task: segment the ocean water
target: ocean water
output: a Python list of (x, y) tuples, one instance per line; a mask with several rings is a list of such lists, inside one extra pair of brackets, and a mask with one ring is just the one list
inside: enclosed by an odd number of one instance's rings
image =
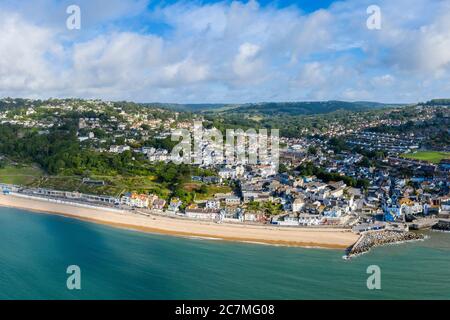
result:
[[(350, 260), (343, 260), (343, 250), (293, 248), (175, 237), (142, 233), (110, 227), (52, 215), (39, 214), (10, 208), (0, 208), (0, 299), (450, 299), (450, 233), (428, 232), (430, 238), (426, 241), (376, 248), (369, 253)], [(81, 270), (81, 290), (68, 290), (66, 284), (67, 276), (66, 270), (69, 265), (78, 265)], [(365, 272), (369, 265), (378, 265), (381, 270), (381, 290), (368, 290), (366, 283), (369, 274)]]

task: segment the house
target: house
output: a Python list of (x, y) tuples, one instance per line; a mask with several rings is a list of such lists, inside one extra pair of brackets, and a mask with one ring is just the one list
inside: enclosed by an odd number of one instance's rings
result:
[(309, 226), (322, 224), (321, 223), (321, 222), (323, 218), (319, 215), (303, 213), (299, 215), (298, 221), (299, 225)]
[(210, 209), (201, 209), (197, 208), (197, 209), (186, 208), (185, 213), (186, 217), (193, 219), (210, 220), (216, 220), (220, 219), (220, 210)]
[(441, 200), (441, 207), (443, 211), (450, 211), (450, 198), (446, 198)]
[(260, 202), (269, 201), (273, 200), (273, 199), (268, 192), (258, 191), (252, 191), (248, 190), (250, 191), (244, 191), (242, 192), (244, 203), (249, 203), (247, 202), (253, 201)]
[(240, 165), (239, 165), (235, 167), (235, 172), (237, 177), (240, 177), (244, 175), (245, 171), (245, 170), (244, 166)]
[(170, 211), (177, 212), (182, 204), (182, 202), (179, 198), (175, 197), (176, 198), (172, 198), (169, 204), (169, 206), (168, 210)]
[(342, 197), (344, 193), (344, 187), (340, 187), (329, 191), (328, 194), (331, 197), (336, 197), (334, 198)]
[(299, 218), (295, 215), (294, 215), (290, 214), (292, 215), (286, 215), (282, 217), (283, 218), (277, 220), (277, 224), (283, 226), (298, 226), (299, 224)]
[(432, 204), (425, 204), (423, 208), (424, 210), (424, 214), (429, 215), (438, 215), (440, 212), (441, 211), (440, 206)]
[(323, 215), (327, 217), (341, 217), (343, 213), (343, 211), (340, 207), (336, 206), (323, 211)]
[(109, 152), (114, 153), (123, 153), (125, 151), (130, 150), (130, 146), (124, 145), (123, 146), (111, 145), (109, 151)]
[(328, 185), (334, 190), (342, 188), (343, 188), (347, 185), (342, 181), (333, 182), (335, 181), (331, 182), (329, 182)]
[(88, 178), (83, 178), (82, 181), (83, 184), (93, 185), (100, 186), (104, 186), (106, 184), (105, 181), (101, 180), (95, 180)]
[(306, 193), (307, 192), (318, 192), (324, 190), (327, 186), (326, 184), (321, 182), (315, 181), (313, 182), (308, 182), (308, 183), (304, 185)]
[(152, 205), (152, 209), (157, 210), (163, 210), (166, 203), (167, 202), (163, 199), (158, 198), (158, 199), (155, 200)]
[(420, 203), (410, 200), (412, 199), (407, 198), (403, 198), (398, 201), (398, 202), (401, 208), (401, 214), (406, 215), (404, 214), (415, 215), (423, 212), (423, 207)]
[(130, 193), (128, 193), (121, 197), (121, 203), (125, 204), (131, 207), (143, 208), (147, 208), (151, 205), (152, 201), (153, 200), (151, 196), (144, 194)]
[(303, 208), (305, 206), (305, 202), (303, 197), (299, 197), (295, 199), (292, 204), (292, 211), (295, 212), (300, 212)]
[(220, 201), (216, 200), (207, 200), (206, 205), (205, 204), (206, 209), (216, 209), (214, 210), (220, 209)]
[(240, 205), (241, 201), (239, 197), (235, 196), (228, 196), (226, 197), (225, 198), (225, 204), (228, 206), (236, 206)]
[(293, 187), (303, 187), (304, 183), (304, 180), (301, 178), (296, 178), (293, 182)]
[(213, 176), (207, 176), (202, 178), (202, 181), (207, 184), (218, 184), (222, 183), (222, 179), (221, 177)]
[(439, 167), (442, 171), (446, 171), (446, 172), (450, 171), (450, 159), (442, 159), (439, 163)]
[(401, 216), (401, 212), (400, 207), (396, 205), (390, 206), (387, 205), (383, 207), (384, 213), (384, 217), (385, 221), (393, 221)]
[(227, 222), (242, 222), (244, 221), (244, 217), (243, 210), (240, 208), (225, 208), (220, 211), (221, 220)]
[(275, 175), (277, 173), (276, 168), (274, 165), (259, 165), (255, 167), (257, 173), (262, 177), (267, 177)]
[(236, 171), (230, 168), (223, 168), (218, 171), (218, 175), (223, 179), (235, 179), (236, 177)]
[(264, 214), (260, 213), (249, 212), (245, 212), (244, 215), (244, 221), (255, 222), (265, 222), (266, 220)]

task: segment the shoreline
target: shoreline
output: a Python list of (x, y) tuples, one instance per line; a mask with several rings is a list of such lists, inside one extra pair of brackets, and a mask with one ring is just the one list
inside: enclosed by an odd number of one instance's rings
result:
[(8, 207), (46, 214), (51, 214), (119, 228), (149, 233), (183, 237), (208, 239), (260, 244), (311, 248), (346, 249), (354, 244), (360, 237), (348, 230), (324, 229), (283, 229), (282, 227), (270, 226), (240, 225), (223, 223), (219, 224), (207, 221), (194, 221), (153, 215), (148, 217), (125, 211), (121, 213), (104, 210), (100, 208), (91, 208), (48, 201), (44, 199), (30, 199), (12, 195), (0, 195), (0, 207)]

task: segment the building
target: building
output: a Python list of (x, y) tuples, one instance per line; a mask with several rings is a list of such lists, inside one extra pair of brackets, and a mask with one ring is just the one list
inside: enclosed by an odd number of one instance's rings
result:
[(225, 198), (225, 204), (228, 206), (236, 206), (240, 205), (241, 201), (239, 197), (235, 196), (228, 196), (226, 197)]
[(110, 146), (109, 152), (114, 153), (123, 153), (125, 151), (130, 150), (130, 146), (125, 145), (121, 146), (114, 145)]
[(158, 198), (158, 199), (155, 200), (152, 205), (152, 209), (157, 210), (163, 210), (166, 203), (167, 202), (163, 199)]
[(216, 209), (214, 210), (220, 209), (220, 201), (216, 200), (208, 200), (205, 205), (206, 209)]
[(321, 215), (317, 215), (311, 214), (303, 213), (299, 215), (299, 217), (298, 221), (299, 225), (308, 226), (317, 225), (321, 224), (323, 217), (319, 216)]
[(171, 211), (176, 212), (178, 211), (180, 206), (182, 205), (182, 201), (178, 198), (174, 197), (176, 198), (172, 198), (169, 204), (169, 206), (168, 210)]
[(218, 175), (223, 179), (235, 179), (236, 177), (236, 171), (230, 168), (223, 168), (218, 171)]
[(142, 208), (147, 208), (152, 204), (153, 200), (151, 196), (144, 194), (130, 193), (126, 193), (121, 199), (121, 203), (125, 204), (131, 207)]
[(301, 197), (299, 197), (295, 199), (292, 204), (292, 211), (295, 212), (300, 212), (303, 208), (305, 206), (305, 202), (303, 198)]
[(208, 220), (216, 220), (220, 219), (220, 210), (210, 209), (204, 209), (186, 208), (185, 213), (186, 217), (193, 219)]

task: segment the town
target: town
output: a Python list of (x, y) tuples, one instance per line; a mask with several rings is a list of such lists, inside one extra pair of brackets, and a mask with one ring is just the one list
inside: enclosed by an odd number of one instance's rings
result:
[[(323, 128), (298, 129), (299, 135), (294, 137), (280, 136), (279, 165), (261, 159), (256, 163), (238, 161), (233, 164), (211, 160), (211, 146), (205, 141), (200, 145), (202, 162), (186, 166), (181, 179), (177, 173), (177, 167), (172, 163), (171, 150), (178, 142), (170, 138), (173, 130), (181, 128), (193, 134), (195, 123), (202, 122), (209, 131), (213, 125), (208, 114), (178, 111), (168, 108), (121, 102), (106, 102), (98, 100), (52, 99), (46, 101), (6, 98), (0, 102), (0, 120), (3, 138), (15, 136), (17, 146), (22, 144), (20, 137), (38, 140), (71, 131), (77, 146), (65, 146), (60, 153), (51, 149), (30, 151), (41, 156), (27, 154), (26, 150), (15, 150), (4, 141), (0, 148), (0, 182), (4, 194), (14, 193), (32, 197), (41, 197), (129, 210), (142, 215), (164, 215), (186, 219), (243, 224), (268, 224), (286, 227), (311, 227), (347, 228), (357, 232), (372, 230), (406, 230), (434, 226), (450, 217), (450, 156), (448, 143), (450, 110), (448, 105), (421, 104), (388, 108), (375, 111), (350, 111), (343, 121), (326, 121)], [(54, 158), (46, 169), (45, 155)], [(247, 141), (246, 148), (258, 148)], [(86, 159), (76, 153), (87, 153)], [(70, 148), (79, 150), (72, 154)]]

